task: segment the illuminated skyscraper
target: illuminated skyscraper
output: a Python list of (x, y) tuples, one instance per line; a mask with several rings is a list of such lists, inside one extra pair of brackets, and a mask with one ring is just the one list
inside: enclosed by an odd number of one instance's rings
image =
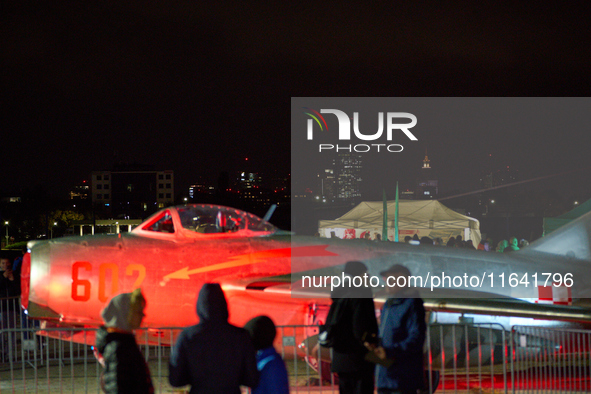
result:
[(338, 153), (336, 158), (333, 162), (334, 166), (335, 188), (335, 194), (338, 199), (347, 200), (353, 200), (361, 198), (360, 188), (362, 180), (361, 176), (362, 164), (361, 155), (356, 153)]
[(316, 195), (318, 199), (322, 199), (322, 202), (334, 202), (336, 197), (335, 192), (336, 187), (335, 176), (335, 172), (333, 168), (328, 168), (318, 174), (318, 182), (317, 189), (320, 191)]

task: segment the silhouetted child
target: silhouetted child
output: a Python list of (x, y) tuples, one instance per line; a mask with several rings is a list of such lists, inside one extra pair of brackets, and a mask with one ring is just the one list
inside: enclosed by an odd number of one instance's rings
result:
[(285, 394), (289, 393), (289, 387), (287, 371), (284, 362), (273, 346), (273, 342), (276, 335), (276, 327), (272, 320), (266, 316), (257, 316), (246, 323), (244, 327), (249, 333), (253, 341), (256, 351), (257, 368), (260, 374), (259, 385), (252, 390), (252, 394)]
[(101, 380), (102, 389), (106, 393), (135, 393), (150, 394), (154, 393), (150, 372), (144, 358), (137, 344), (133, 330), (139, 328), (143, 319), (146, 302), (139, 288), (130, 293), (124, 293), (114, 296), (100, 314), (106, 324), (98, 329), (96, 336), (96, 344), (95, 355), (104, 368), (104, 373)]

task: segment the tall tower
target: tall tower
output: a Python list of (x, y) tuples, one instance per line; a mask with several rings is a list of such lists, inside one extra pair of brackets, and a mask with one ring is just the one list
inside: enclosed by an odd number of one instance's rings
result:
[(427, 150), (426, 150), (424, 159), (419, 178), (417, 181), (417, 187), (415, 193), (415, 199), (437, 199), (438, 193), (438, 180), (434, 179), (435, 175), (430, 165), (430, 160), (428, 159)]
[(423, 169), (429, 169), (431, 168), (429, 162), (430, 164), (430, 160), (429, 160), (427, 155), (427, 151), (426, 149), (425, 159), (424, 157), (423, 164)]

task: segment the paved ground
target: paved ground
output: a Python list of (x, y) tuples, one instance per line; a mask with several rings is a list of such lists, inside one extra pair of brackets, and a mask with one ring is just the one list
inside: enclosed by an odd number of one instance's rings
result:
[[(99, 380), (101, 368), (92, 355), (90, 347), (56, 340), (39, 343), (35, 347), (35, 341), (29, 342), (17, 343), (16, 354), (24, 360), (11, 364), (0, 356), (0, 394), (7, 393), (100, 393)], [(519, 393), (534, 393), (587, 392), (583, 387), (591, 387), (591, 381), (587, 378), (591, 371), (591, 366), (588, 362), (577, 366), (560, 361), (558, 370), (555, 365), (550, 366), (540, 362), (534, 363), (530, 361), (514, 364), (517, 387), (561, 387), (569, 390), (548, 390), (544, 389), (518, 390)], [(450, 370), (442, 377), (440, 387), (437, 393), (465, 393), (476, 394), (503, 393), (503, 365), (495, 365), (492, 375), (487, 374), (488, 367), (481, 371), (460, 369)], [(319, 385), (318, 375), (303, 359), (285, 355), (293, 393), (338, 393), (338, 389), (330, 385)], [(149, 366), (157, 393), (183, 393), (183, 390), (172, 388), (167, 382), (169, 347), (142, 347), (142, 351), (150, 358)], [(512, 375), (507, 365), (507, 378), (509, 387)], [(553, 378), (560, 375), (563, 379)], [(536, 375), (533, 370), (540, 370)]]
[[(99, 383), (100, 367), (93, 359), (88, 359), (85, 364), (83, 360), (77, 361), (73, 364), (66, 364), (55, 361), (50, 362), (49, 366), (37, 364), (36, 368), (33, 367), (34, 363), (25, 363), (13, 364), (11, 369), (10, 364), (0, 364), (0, 393), (79, 393), (100, 393)], [(295, 374), (296, 364), (292, 361), (287, 363), (292, 386), (291, 393), (338, 393), (338, 389), (330, 386), (319, 387), (317, 375), (307, 367), (303, 360), (297, 363), (297, 375)], [(184, 393), (183, 389), (175, 389), (169, 385), (166, 376), (168, 375), (166, 358), (161, 361), (150, 361), (149, 366), (151, 371), (156, 393)], [(312, 386), (306, 384), (311, 381)]]
[[(7, 364), (0, 364), (0, 393), (16, 393), (20, 394), (39, 393), (45, 394), (62, 393), (100, 393), (98, 376), (101, 371), (95, 362), (88, 360), (86, 364), (77, 361), (74, 365), (59, 364), (55, 362), (42, 366), (38, 365), (36, 369), (29, 365), (14, 365), (12, 369)], [(338, 388), (330, 385), (319, 386), (317, 376), (308, 376), (303, 361), (298, 362), (298, 375), (295, 375), (295, 365), (293, 361), (287, 361), (291, 382), (291, 393), (315, 393), (334, 394), (338, 393)], [(149, 363), (155, 387), (157, 393), (187, 393), (182, 389), (172, 388), (167, 381), (166, 360), (161, 362), (153, 361)], [(502, 394), (504, 389), (478, 388), (473, 388), (467, 390), (463, 387), (449, 387), (444, 390), (438, 390), (437, 393), (477, 394)], [(532, 393), (541, 394), (566, 392), (582, 394), (586, 391), (562, 390), (517, 390), (516, 393)], [(512, 388), (507, 391), (512, 394)], [(242, 393), (248, 393), (245, 389)]]

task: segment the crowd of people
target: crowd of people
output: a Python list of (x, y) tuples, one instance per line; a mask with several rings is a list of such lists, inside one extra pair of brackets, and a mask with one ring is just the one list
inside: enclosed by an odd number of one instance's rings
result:
[[(519, 240), (515, 237), (511, 237), (507, 239), (500, 240), (495, 247), (494, 242), (491, 238), (483, 238), (478, 245), (474, 245), (473, 240), (464, 240), (461, 235), (451, 236), (446, 242), (440, 237), (431, 238), (427, 236), (419, 237), (417, 233), (412, 236), (408, 235), (404, 237), (404, 242), (415, 245), (423, 245), (444, 246), (460, 248), (473, 249), (484, 251), (488, 251), (507, 252), (519, 250), (524, 247), (529, 246), (529, 241), (523, 239)], [(360, 239), (371, 241), (382, 241), (381, 234), (375, 232), (372, 238), (370, 231), (364, 231), (361, 235)], [(346, 233), (343, 239), (354, 239), (354, 235), (349, 237)], [(331, 238), (337, 238), (335, 231), (331, 232)], [(318, 231), (314, 236), (321, 237)], [(389, 238), (387, 241), (390, 242)]]
[(515, 237), (510, 237), (509, 240), (503, 239), (498, 242), (496, 248), (494, 246), (494, 241), (490, 238), (483, 238), (476, 247), (471, 240), (463, 240), (463, 236), (450, 237), (446, 243), (439, 237), (436, 238), (424, 237), (419, 238), (417, 234), (413, 236), (406, 236), (404, 240), (407, 243), (418, 245), (426, 245), (443, 246), (459, 248), (474, 249), (482, 251), (510, 252), (519, 250), (522, 248), (529, 246), (529, 242), (524, 239), (519, 240)]
[[(379, 324), (375, 316), (375, 309), (371, 289), (364, 287), (341, 287), (333, 290), (331, 294), (332, 302), (323, 330), (332, 338), (325, 346), (331, 347), (333, 356), (331, 368), (338, 376), (340, 394), (372, 394), (377, 387), (378, 394), (414, 394), (428, 387), (424, 369), (423, 348), (426, 337), (426, 315), (422, 300), (415, 289), (409, 287), (387, 286), (386, 291), (387, 300), (382, 307)], [(354, 277), (363, 277), (367, 272), (367, 268), (362, 262), (352, 261), (345, 265), (344, 274)], [(410, 271), (405, 267), (397, 263), (379, 274), (384, 277), (409, 277)]]
[[(333, 324), (338, 334), (330, 345), (333, 349), (332, 370), (338, 375), (339, 393), (370, 394), (376, 389), (382, 394), (415, 394), (426, 386), (423, 365), (423, 346), (426, 335), (425, 311), (422, 300), (409, 288), (387, 287), (388, 300), (383, 307), (378, 325), (371, 289), (362, 287), (342, 288), (333, 290), (331, 307)], [(253, 318), (242, 328), (228, 323), (228, 306), (222, 287), (216, 283), (205, 283), (199, 293), (196, 307), (199, 323), (182, 331), (173, 347), (169, 362), (169, 382), (174, 387), (190, 386), (190, 393), (240, 394), (240, 386), (250, 387), (253, 394), (289, 394), (288, 374), (284, 361), (273, 345), (277, 330), (272, 319), (263, 315)], [(105, 324), (97, 330), (95, 355), (102, 366), (101, 387), (105, 393), (154, 393), (154, 388), (148, 366), (138, 347), (133, 330), (140, 327), (147, 302), (139, 288), (130, 293), (119, 294), (112, 298), (100, 314)], [(368, 271), (362, 262), (352, 261), (345, 265), (345, 274), (353, 277), (362, 276)], [(385, 277), (411, 274), (403, 265), (394, 265), (380, 274)]]
[[(240, 394), (240, 386), (250, 387), (253, 394), (288, 394), (289, 390), (287, 370), (282, 359), (273, 346), (277, 330), (274, 323), (268, 316), (258, 316), (249, 321), (243, 329), (228, 323), (228, 308), (225, 296), (219, 284), (207, 283), (200, 290), (196, 308), (200, 323), (182, 330), (172, 350), (169, 362), (169, 382), (174, 387), (190, 386), (190, 393)], [(146, 301), (139, 288), (130, 293), (122, 293), (112, 298), (101, 313), (104, 325), (97, 330), (95, 353), (96, 358), (103, 367), (100, 386), (105, 393), (155, 393), (148, 366), (138, 347), (133, 330), (139, 328), (143, 319)]]

